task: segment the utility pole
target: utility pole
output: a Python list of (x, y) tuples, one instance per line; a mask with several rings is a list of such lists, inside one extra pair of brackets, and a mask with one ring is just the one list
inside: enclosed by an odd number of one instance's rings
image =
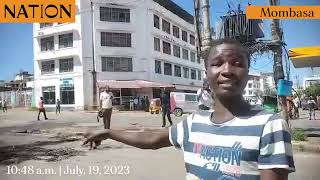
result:
[(194, 21), (196, 29), (195, 28), (196, 32), (197, 47), (197, 54), (198, 62), (200, 62), (202, 52), (201, 54), (201, 50), (202, 44), (201, 40), (202, 38), (201, 39), (200, 23), (200, 1), (198, 0), (194, 0), (194, 12), (195, 14)]
[[(275, 44), (276, 44), (273, 51), (274, 51), (274, 79), (277, 85), (279, 80), (285, 78), (283, 69), (282, 56), (282, 44), (283, 46), (282, 37), (282, 31), (280, 27), (280, 20), (278, 19), (274, 19), (272, 20), (271, 29), (272, 39)], [(277, 99), (279, 99), (281, 105), (282, 113), (283, 118), (288, 122), (287, 103), (286, 98), (285, 96), (281, 96)], [(270, 5), (275, 6), (279, 5), (279, 1), (277, 0), (268, 0), (270, 1)]]
[(93, 91), (93, 97), (92, 104), (92, 108), (95, 109), (97, 108), (97, 88), (96, 84), (97, 80), (96, 74), (95, 59), (95, 32), (94, 21), (95, 23), (94, 16), (94, 5), (92, 1), (91, 3), (91, 7), (92, 15), (91, 13), (92, 23), (92, 67), (93, 67), (91, 72), (92, 74), (92, 81), (93, 87), (92, 85)]
[(201, 0), (202, 18), (203, 25), (203, 29), (202, 44), (201, 51), (205, 51), (209, 49), (210, 48), (210, 44), (212, 40), (211, 30), (210, 19), (210, 9), (209, 0)]

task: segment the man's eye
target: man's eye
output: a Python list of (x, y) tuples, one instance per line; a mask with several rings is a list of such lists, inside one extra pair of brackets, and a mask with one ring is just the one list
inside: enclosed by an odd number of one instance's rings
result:
[(217, 63), (212, 63), (211, 66), (215, 66), (219, 67), (223, 64), (219, 62), (215, 62)]
[(240, 67), (242, 67), (242, 63), (240, 62), (235, 62), (234, 65)]

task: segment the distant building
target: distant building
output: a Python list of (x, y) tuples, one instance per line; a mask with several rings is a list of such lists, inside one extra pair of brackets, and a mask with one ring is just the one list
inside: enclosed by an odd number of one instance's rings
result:
[(313, 84), (318, 83), (320, 83), (320, 75), (316, 76), (304, 77), (303, 80), (303, 89), (305, 89)]
[(261, 95), (272, 95), (272, 92), (275, 92), (275, 83), (273, 75), (273, 73), (264, 73), (256, 74), (250, 73), (249, 76), (248, 82), (244, 90), (243, 97), (247, 100), (249, 101), (252, 100), (256, 101), (259, 93), (261, 93)]
[(29, 72), (25, 71), (22, 72), (17, 74), (16, 75), (16, 76), (14, 80), (15, 81), (20, 81), (18, 80), (23, 81), (32, 81), (34, 77), (33, 74), (29, 74)]
[(15, 79), (5, 83), (5, 87), (9, 89), (16, 90), (21, 90), (26, 88), (30, 88), (32, 87), (28, 87), (27, 84), (28, 82), (32, 82), (34, 78), (33, 74), (30, 74), (26, 71), (16, 74)]

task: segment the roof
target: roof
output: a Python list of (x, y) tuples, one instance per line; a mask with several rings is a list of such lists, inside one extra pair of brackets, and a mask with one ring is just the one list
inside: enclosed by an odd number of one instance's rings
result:
[(116, 89), (120, 89), (127, 88), (131, 89), (148, 88), (163, 88), (167, 87), (170, 88), (174, 88), (175, 86), (171, 84), (155, 82), (140, 80), (125, 81), (109, 80), (104, 80), (102, 81), (98, 81), (97, 83), (98, 87), (102, 88), (106, 87)]
[(194, 16), (189, 13), (178, 5), (171, 0), (152, 0), (165, 8), (178, 16), (187, 22), (191, 24), (194, 24)]
[(289, 49), (289, 57), (291, 60), (295, 68), (314, 67), (320, 67), (320, 46), (313, 46), (309, 47), (295, 48)]

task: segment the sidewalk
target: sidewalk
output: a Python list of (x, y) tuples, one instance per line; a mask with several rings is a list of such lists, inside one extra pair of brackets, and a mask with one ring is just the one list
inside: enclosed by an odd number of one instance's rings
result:
[(311, 152), (320, 153), (320, 112), (319, 110), (315, 111), (315, 116), (316, 120), (309, 120), (309, 111), (305, 110), (299, 109), (300, 117), (299, 119), (291, 120), (289, 121), (291, 129), (293, 130), (298, 129), (302, 129), (307, 137), (307, 141), (298, 141), (300, 142), (294, 141), (292, 142), (293, 148), (295, 151), (304, 152)]

